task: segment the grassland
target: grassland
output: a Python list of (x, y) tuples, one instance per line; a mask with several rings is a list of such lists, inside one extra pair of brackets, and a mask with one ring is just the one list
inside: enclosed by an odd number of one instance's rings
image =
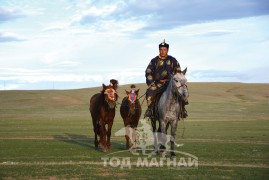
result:
[[(177, 150), (191, 153), (199, 158), (199, 169), (182, 169), (162, 167), (139, 167), (125, 168), (104, 166), (101, 158), (108, 154), (101, 151), (95, 150), (93, 142), (93, 133), (90, 115), (88, 110), (90, 97), (101, 90), (100, 86), (95, 88), (72, 90), (12, 91), (0, 91), (0, 179), (109, 179), (242, 179), (269, 179), (269, 84), (218, 83), (189, 83), (190, 96), (188, 110), (189, 116), (185, 123), (186, 129), (184, 138), (180, 137), (183, 131), (181, 121), (179, 125), (176, 140), (180, 143), (184, 143), (184, 147), (178, 147)], [(117, 111), (112, 131), (112, 150), (108, 153), (125, 150), (125, 137), (115, 137), (114, 133), (124, 126), (117, 107)], [(120, 101), (125, 96), (124, 89), (129, 89), (128, 84), (119, 88)], [(145, 84), (138, 84), (140, 95), (144, 94), (146, 88)], [(136, 158), (128, 152), (124, 152), (119, 156)], [(144, 112), (146, 108), (145, 101), (142, 107)]]

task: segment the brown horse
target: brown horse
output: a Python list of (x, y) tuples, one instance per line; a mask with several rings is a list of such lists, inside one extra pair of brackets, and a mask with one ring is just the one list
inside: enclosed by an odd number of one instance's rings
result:
[[(110, 149), (110, 142), (111, 130), (113, 123), (115, 115), (115, 109), (116, 103), (118, 96), (115, 89), (116, 89), (115, 86), (107, 86), (103, 84), (103, 90), (99, 93), (96, 94), (91, 97), (90, 103), (90, 107), (89, 109), (91, 114), (94, 132), (95, 134), (95, 146), (96, 148), (100, 145), (102, 149), (106, 152)], [(98, 141), (98, 136), (100, 136), (100, 141)], [(106, 125), (108, 126), (106, 130)]]
[(120, 113), (124, 123), (125, 129), (126, 147), (128, 150), (130, 147), (130, 142), (129, 144), (130, 136), (130, 128), (132, 128), (132, 137), (133, 143), (132, 148), (135, 149), (136, 147), (136, 130), (141, 114), (141, 106), (139, 101), (137, 97), (138, 97), (138, 95), (139, 89), (133, 93), (130, 92), (125, 90), (127, 95), (122, 101), (122, 103), (120, 109)]

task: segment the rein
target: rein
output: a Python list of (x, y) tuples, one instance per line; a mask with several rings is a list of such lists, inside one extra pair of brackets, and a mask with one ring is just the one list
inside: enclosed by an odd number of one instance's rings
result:
[[(183, 118), (183, 106), (184, 96), (178, 93), (178, 91), (176, 91), (177, 93), (175, 94), (177, 102), (180, 104), (180, 110), (179, 114), (180, 113), (179, 115), (183, 122), (183, 129), (182, 127), (183, 131), (181, 137), (184, 138), (185, 131), (186, 129), (185, 125), (185, 121), (184, 119), (186, 118)], [(180, 87), (184, 87), (184, 85), (187, 89), (188, 91), (188, 86), (185, 84), (182, 85), (178, 87), (176, 87), (176, 90), (180, 88)]]
[(140, 96), (138, 100), (144, 96), (145, 96), (142, 102), (141, 106), (142, 106), (146, 98), (145, 94), (146, 96), (146, 92), (141, 96)]

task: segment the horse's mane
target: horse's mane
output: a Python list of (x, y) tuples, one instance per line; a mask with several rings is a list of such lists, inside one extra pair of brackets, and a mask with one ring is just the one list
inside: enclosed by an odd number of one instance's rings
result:
[(166, 89), (163, 94), (165, 95), (165, 99), (167, 99), (167, 98), (171, 92), (173, 79), (173, 77), (172, 75), (169, 81), (169, 83)]
[(163, 93), (162, 96), (163, 94), (163, 99), (162, 103), (163, 105), (166, 101), (167, 103), (168, 98), (171, 94), (172, 92), (173, 94), (173, 96), (176, 97), (177, 101), (180, 101), (180, 97), (178, 91), (173, 92), (173, 79), (174, 75), (172, 76), (171, 77), (169, 81), (169, 83), (166, 89)]

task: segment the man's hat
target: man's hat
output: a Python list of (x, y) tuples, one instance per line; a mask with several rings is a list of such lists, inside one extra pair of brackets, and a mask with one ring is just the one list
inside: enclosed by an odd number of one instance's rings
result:
[(161, 44), (159, 44), (159, 49), (162, 47), (167, 47), (165, 48), (169, 49), (169, 43), (168, 45), (165, 41), (165, 38)]

